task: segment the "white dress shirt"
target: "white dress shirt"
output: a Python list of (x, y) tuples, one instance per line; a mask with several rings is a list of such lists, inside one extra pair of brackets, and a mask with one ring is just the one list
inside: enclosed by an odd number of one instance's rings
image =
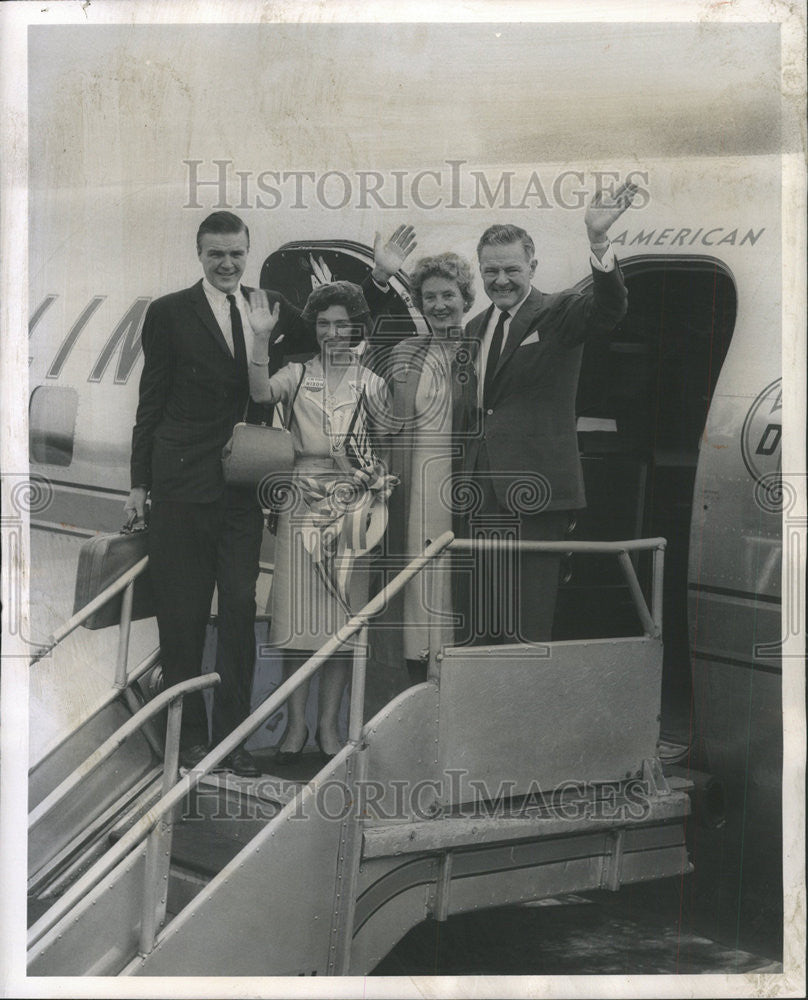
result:
[(233, 294), (241, 317), (246, 351), (246, 356), (248, 360), (252, 357), (253, 333), (247, 314), (246, 301), (239, 286), (231, 293), (226, 293), (218, 289), (209, 282), (207, 278), (203, 278), (203, 288), (216, 320), (220, 328), (232, 355), (234, 355), (234, 348), (230, 312), (230, 305), (227, 298), (227, 294)]
[[(501, 313), (505, 311), (495, 307), (492, 312), (483, 334), (477, 361), (478, 395), (478, 406), (482, 407), (486, 367), (494, 331), (499, 320)], [(598, 259), (594, 252), (590, 250), (590, 262), (595, 269), (607, 273), (613, 270), (615, 265), (615, 255), (610, 243), (603, 254), (602, 259)], [(506, 345), (510, 326), (513, 318), (529, 296), (530, 289), (520, 302), (508, 310), (509, 316), (505, 322), (503, 332), (502, 351)]]

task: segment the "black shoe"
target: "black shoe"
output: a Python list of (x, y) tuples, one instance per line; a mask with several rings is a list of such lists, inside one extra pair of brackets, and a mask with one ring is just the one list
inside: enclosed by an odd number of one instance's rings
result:
[(315, 734), (315, 740), (320, 752), (320, 757), (323, 763), (327, 763), (332, 760), (333, 760), (336, 754), (330, 754), (324, 751), (320, 738), (319, 728)]
[(286, 751), (278, 750), (274, 763), (281, 766), (285, 766), (293, 763), (301, 759), (305, 747), (308, 741), (309, 735), (308, 727), (306, 728), (303, 742), (299, 750), (293, 751)]
[(251, 753), (243, 748), (239, 748), (226, 757), (222, 763), (230, 770), (237, 775), (245, 777), (259, 777), (262, 773), (257, 762)]
[(179, 766), (187, 770), (192, 770), (196, 768), (201, 761), (209, 752), (208, 747), (200, 743), (199, 743), (180, 748), (179, 757)]

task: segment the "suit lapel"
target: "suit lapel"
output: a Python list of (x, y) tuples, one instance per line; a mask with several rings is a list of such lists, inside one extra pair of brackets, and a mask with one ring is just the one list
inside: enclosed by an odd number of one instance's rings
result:
[(509, 326), (508, 335), (499, 359), (494, 375), (496, 377), (525, 337), (540, 308), (543, 296), (537, 289), (533, 288), (511, 321)]
[(231, 361), (233, 356), (210, 306), (202, 284), (202, 279), (189, 289), (189, 296), (194, 310), (203, 325)]
[(494, 310), (493, 304), (491, 304), (486, 311), (473, 319), (469, 323), (466, 330), (466, 338), (470, 341), (474, 341), (471, 345), (472, 357), (476, 366), (481, 342), (491, 316)]

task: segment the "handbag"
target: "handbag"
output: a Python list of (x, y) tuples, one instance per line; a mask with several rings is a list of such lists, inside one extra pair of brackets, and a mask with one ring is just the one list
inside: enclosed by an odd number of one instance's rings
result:
[(305, 374), (305, 365), (303, 365), (300, 378), (288, 408), (288, 417), (281, 427), (272, 427), (265, 424), (252, 424), (241, 421), (234, 426), (232, 435), (222, 450), (222, 466), (225, 482), (230, 486), (256, 488), (266, 477), (290, 472), (294, 463), (294, 448), (290, 427), (294, 404)]

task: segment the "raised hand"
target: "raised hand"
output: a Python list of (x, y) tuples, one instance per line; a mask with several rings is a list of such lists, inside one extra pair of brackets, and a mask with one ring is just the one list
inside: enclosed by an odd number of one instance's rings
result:
[(380, 233), (375, 233), (374, 244), (374, 265), (372, 274), (374, 279), (381, 284), (385, 284), (402, 266), (404, 262), (417, 245), (415, 238), (414, 227), (407, 225), (399, 225), (387, 242), (383, 243)]
[(596, 243), (604, 241), (609, 228), (630, 205), (637, 190), (637, 186), (631, 182), (625, 182), (612, 194), (605, 194), (601, 188), (595, 194), (586, 210), (585, 223), (590, 243)]
[(277, 302), (270, 308), (266, 291), (258, 289), (249, 293), (247, 314), (250, 325), (256, 338), (268, 342), (280, 319), (280, 301)]

